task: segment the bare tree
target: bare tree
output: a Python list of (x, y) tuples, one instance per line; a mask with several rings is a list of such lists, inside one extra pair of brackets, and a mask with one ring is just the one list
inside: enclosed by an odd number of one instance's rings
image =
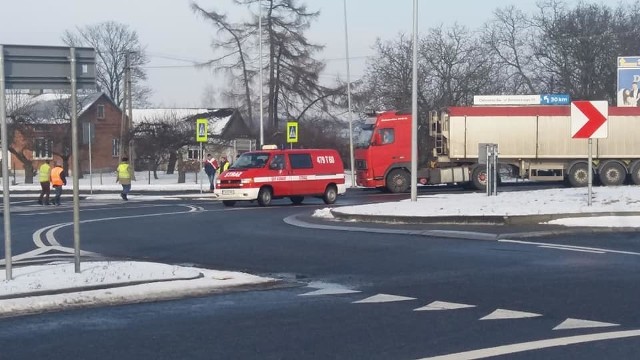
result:
[(96, 79), (99, 86), (121, 108), (124, 100), (126, 56), (128, 57), (132, 81), (132, 99), (135, 105), (141, 107), (145, 106), (151, 93), (150, 89), (142, 84), (146, 79), (146, 70), (142, 67), (149, 62), (145, 50), (141, 44), (137, 33), (126, 25), (111, 21), (107, 21), (96, 25), (91, 25), (64, 32), (62, 39), (68, 46), (83, 46), (95, 48), (97, 53), (96, 74)]
[[(336, 89), (324, 87), (319, 84), (319, 75), (325, 64), (312, 58), (322, 47), (309, 42), (304, 34), (319, 13), (308, 11), (305, 5), (300, 5), (297, 0), (274, 0), (257, 2), (259, 0), (235, 0), (238, 5), (246, 6), (258, 3), (262, 6), (264, 40), (266, 52), (263, 66), (268, 78), (265, 85), (266, 89), (268, 126), (273, 132), (277, 132), (280, 117), (299, 118), (309, 111), (309, 104), (320, 110), (325, 110)], [(258, 15), (252, 13), (252, 20), (244, 23), (233, 23), (224, 15), (215, 11), (206, 11), (193, 2), (192, 7), (196, 13), (211, 21), (222, 36), (212, 42), (214, 46), (226, 50), (224, 54), (206, 64), (211, 67), (238, 76), (241, 80), (239, 84), (244, 91), (245, 107), (249, 119), (253, 120), (253, 107), (262, 105), (255, 102), (255, 96), (252, 90), (260, 65), (259, 59), (254, 55), (259, 45), (257, 35), (259, 30)], [(233, 92), (227, 95), (239, 95)], [(228, 59), (233, 59), (229, 64)]]
[(542, 86), (539, 82), (539, 77), (536, 67), (536, 62), (530, 61), (534, 58), (534, 50), (532, 45), (537, 37), (541, 36), (540, 29), (533, 25), (530, 18), (514, 6), (510, 6), (505, 8), (494, 10), (494, 18), (484, 25), (483, 37), (486, 41), (486, 45), (495, 56), (497, 66), (501, 67), (506, 92), (510, 94), (535, 94), (539, 92)]

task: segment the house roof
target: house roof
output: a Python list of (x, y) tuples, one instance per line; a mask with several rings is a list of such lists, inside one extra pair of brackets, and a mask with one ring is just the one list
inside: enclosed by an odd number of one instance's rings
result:
[(133, 109), (133, 123), (143, 122), (176, 121), (192, 122), (194, 129), (196, 119), (204, 118), (208, 120), (208, 134), (214, 136), (221, 136), (236, 110), (232, 108), (209, 109), (205, 108), (158, 108), (154, 109)]
[[(20, 94), (16, 95), (21, 98), (15, 102), (24, 108), (29, 108), (28, 113), (32, 116), (34, 120), (40, 123), (58, 123), (70, 121), (70, 107), (71, 95), (60, 93), (46, 93), (41, 95), (33, 96), (26, 94)], [(78, 94), (77, 99), (79, 108), (77, 115), (79, 119), (95, 102), (104, 97), (115, 106), (115, 105), (104, 92), (96, 92), (98, 93)]]

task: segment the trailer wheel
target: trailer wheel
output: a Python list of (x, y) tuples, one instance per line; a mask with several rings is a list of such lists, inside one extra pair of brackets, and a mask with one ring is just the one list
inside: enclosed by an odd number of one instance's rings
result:
[(599, 171), (599, 178), (602, 184), (606, 186), (619, 186), (623, 184), (627, 175), (625, 167), (617, 162), (611, 161), (606, 163), (605, 163)]
[(304, 199), (304, 197), (302, 196), (291, 196), (290, 199), (293, 204), (298, 205), (302, 203)]
[(236, 201), (234, 200), (223, 200), (222, 202), (224, 206), (229, 207), (231, 207), (235, 205)]
[(636, 185), (640, 185), (640, 161), (637, 161), (633, 163), (632, 164), (630, 168), (631, 170), (631, 178), (634, 184)]
[(323, 201), (327, 204), (333, 204), (337, 200), (337, 196), (338, 196), (336, 187), (333, 185), (328, 185), (325, 190), (324, 194), (323, 195)]
[(472, 174), (472, 183), (474, 188), (478, 190), (486, 190), (487, 182), (487, 175), (486, 168), (483, 166), (478, 166), (473, 169)]
[(272, 197), (272, 192), (270, 188), (268, 187), (263, 187), (259, 191), (257, 200), (259, 205), (264, 207), (269, 205), (271, 203)]
[(399, 193), (408, 191), (410, 186), (409, 181), (410, 183), (409, 175), (406, 171), (399, 169), (395, 169), (388, 174), (386, 180), (386, 184), (387, 182), (386, 188), (392, 193)]
[(570, 169), (568, 173), (568, 181), (572, 187), (583, 187), (588, 186), (588, 178), (589, 174), (588, 169), (588, 163), (578, 163), (573, 165)]

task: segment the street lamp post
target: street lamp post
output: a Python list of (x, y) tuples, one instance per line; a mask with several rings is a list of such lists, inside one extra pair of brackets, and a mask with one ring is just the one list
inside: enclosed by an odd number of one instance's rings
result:
[(345, 43), (346, 61), (347, 90), (348, 110), (349, 132), (350, 159), (351, 175), (351, 186), (355, 188), (355, 160), (354, 155), (353, 132), (352, 105), (351, 102), (350, 77), (350, 64), (349, 49), (348, 36), (347, 13), (347, 9), (346, 0), (343, 0), (344, 10)]
[(418, 71), (417, 70), (418, 26), (418, 0), (413, 0), (413, 54), (412, 77), (412, 124), (411, 147), (411, 201), (417, 201), (417, 164), (418, 160), (417, 141), (417, 78)]
[(258, 21), (259, 27), (259, 102), (260, 124), (260, 149), (264, 144), (264, 136), (263, 113), (263, 69), (262, 62), (263, 52), (262, 45), (263, 47), (262, 34), (262, 11), (261, 0), (258, 1), (259, 13), (259, 17)]

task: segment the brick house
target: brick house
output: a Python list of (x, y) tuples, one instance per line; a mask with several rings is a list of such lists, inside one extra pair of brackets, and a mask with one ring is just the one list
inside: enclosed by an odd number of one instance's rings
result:
[[(70, 120), (70, 95), (49, 93), (36, 96), (24, 102), (23, 108), (29, 108), (23, 112), (32, 119), (13, 129), (12, 147), (22, 154), (34, 171), (46, 160), (54, 160), (62, 162), (63, 157), (68, 157), (70, 168), (72, 159), (70, 155), (72, 146)], [(89, 173), (90, 169), (89, 160), (91, 156), (91, 172), (113, 172), (119, 161), (119, 153), (122, 119), (122, 112), (110, 98), (103, 92), (77, 95), (78, 109), (78, 128), (79, 164), (80, 172), (84, 174)], [(18, 174), (25, 174), (25, 166), (14, 154), (10, 154), (12, 159), (8, 166)], [(91, 155), (89, 151), (89, 132), (93, 140), (91, 144)], [(26, 173), (24, 178), (28, 181), (29, 177)]]

